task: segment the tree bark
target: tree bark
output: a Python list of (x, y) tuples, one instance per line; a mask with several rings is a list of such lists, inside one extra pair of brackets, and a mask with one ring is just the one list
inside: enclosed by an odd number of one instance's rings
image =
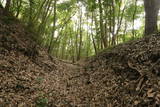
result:
[(108, 47), (107, 46), (106, 40), (104, 36), (104, 31), (103, 18), (103, 11), (102, 4), (101, 0), (98, 0), (99, 5), (99, 9), (100, 19), (100, 27), (101, 41), (102, 43), (104, 48)]
[(54, 12), (53, 25), (53, 29), (50, 42), (48, 50), (48, 53), (52, 52), (51, 51), (52, 46), (53, 42), (52, 44), (54, 38), (56, 27), (56, 22), (57, 12), (56, 14), (57, 6), (57, 0), (55, 0), (54, 3)]
[(33, 20), (32, 22), (33, 12), (33, 4), (34, 4), (33, 0), (29, 0), (29, 12), (28, 23), (28, 27), (34, 26), (33, 25)]
[[(91, 36), (94, 49), (95, 51), (96, 56), (98, 52), (97, 51), (96, 43), (94, 38), (93, 35), (94, 37), (93, 33), (93, 29), (94, 17), (94, 12), (92, 12), (92, 17), (91, 30)], [(95, 25), (96, 27), (96, 24)]]
[(79, 39), (80, 37), (79, 44), (79, 49), (78, 47), (79, 51), (78, 49), (77, 61), (80, 60), (81, 56), (82, 44), (82, 9), (81, 7), (80, 13), (80, 17), (79, 22), (80, 20), (79, 25)]
[(0, 3), (0, 8), (3, 8), (1, 1)]
[(133, 17), (132, 28), (132, 33), (134, 39), (135, 37), (135, 27), (134, 29), (135, 23), (135, 18), (137, 10), (137, 1), (139, 0), (135, 0), (135, 8), (133, 13)]
[(145, 35), (149, 35), (154, 33), (157, 32), (157, 23), (158, 13), (160, 5), (160, 0), (144, 0), (145, 15)]
[(11, 0), (6, 0), (5, 12), (6, 10), (8, 12), (11, 4)]
[(16, 17), (18, 17), (20, 12), (20, 9), (22, 5), (22, 0), (18, 0), (20, 1), (17, 1), (17, 8)]

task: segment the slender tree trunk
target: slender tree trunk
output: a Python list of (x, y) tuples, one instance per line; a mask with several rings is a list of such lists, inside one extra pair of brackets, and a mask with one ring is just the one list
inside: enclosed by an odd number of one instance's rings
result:
[(115, 27), (116, 22), (115, 21), (115, 4), (114, 0), (112, 0), (111, 5), (111, 7), (112, 11), (111, 9), (112, 21), (112, 45), (116, 45), (116, 40)]
[(69, 35), (72, 37), (70, 38), (71, 44), (71, 51), (70, 56), (71, 54), (70, 58), (71, 56), (70, 60), (72, 61), (73, 64), (75, 61), (74, 57), (75, 59), (75, 53), (74, 40), (72, 32), (72, 31), (71, 27), (70, 30)]
[(46, 8), (44, 12), (43, 13), (41, 21), (42, 19), (42, 21), (39, 25), (38, 31), (37, 31), (39, 35), (43, 35), (43, 33), (45, 29), (47, 21), (47, 20), (50, 16), (52, 12), (53, 11), (50, 11), (50, 9), (52, 10), (53, 9), (53, 5), (52, 8), (50, 8), (51, 7), (52, 1), (51, 3), (52, 0), (48, 3), (48, 6), (46, 3), (46, 7), (48, 7), (47, 10)]
[(82, 44), (82, 8), (80, 11), (80, 24), (79, 22), (80, 26), (80, 29), (79, 27), (80, 31), (79, 34), (80, 32), (79, 36), (80, 35), (79, 48), (77, 59), (77, 61), (80, 60), (81, 56), (81, 52)]
[(11, 2), (11, 0), (6, 0), (5, 11), (8, 12), (10, 8)]
[[(96, 31), (96, 35), (100, 36), (99, 35), (98, 30), (97, 24), (98, 25), (97, 21), (96, 14), (97, 13), (93, 12), (93, 16), (92, 16), (94, 19), (94, 23)], [(98, 53), (99, 49), (100, 51), (100, 46), (101, 42), (100, 38), (97, 38), (97, 40), (93, 39), (95, 40), (97, 44), (97, 48), (96, 48)]]
[(75, 36), (75, 45), (76, 57), (75, 59), (77, 60), (78, 54), (78, 27), (76, 27), (78, 23), (78, 22), (77, 20), (75, 27), (76, 31)]
[(61, 54), (61, 59), (64, 59), (65, 53), (65, 45), (66, 44), (62, 43)]
[(33, 15), (33, 4), (34, 4), (33, 0), (29, 0), (29, 13), (30, 11), (28, 21), (28, 25), (30, 28), (33, 24), (32, 21), (33, 23), (32, 19)]
[(135, 28), (134, 30), (135, 22), (135, 18), (137, 10), (137, 0), (135, 0), (135, 7), (134, 11), (133, 16), (132, 29), (132, 33), (134, 39), (135, 36)]
[(108, 20), (106, 18), (104, 26), (105, 31), (104, 29), (104, 33), (106, 40), (106, 44), (108, 48), (108, 24), (107, 26)]
[(55, 30), (56, 22), (56, 14), (57, 6), (56, 8), (57, 4), (57, 0), (55, 0), (54, 3), (54, 13), (53, 24), (53, 28), (50, 42), (48, 50), (48, 53), (50, 53), (52, 46), (55, 33), (56, 28)]
[(125, 38), (126, 35), (127, 27), (127, 21), (125, 19), (125, 24), (123, 32), (123, 36), (122, 39), (123, 37), (123, 42), (127, 41), (126, 40), (126, 36)]
[(94, 51), (95, 49), (95, 54), (97, 54), (97, 49), (94, 37), (93, 36), (93, 29), (94, 17), (94, 12), (92, 12), (92, 17), (91, 30), (91, 35), (93, 43)]
[(22, 0), (18, 0), (20, 1), (17, 1), (17, 8), (16, 17), (18, 17), (20, 12), (20, 9), (22, 5)]
[[(89, 56), (90, 46), (90, 39), (89, 30), (89, 26), (88, 22), (89, 16), (87, 12), (87, 35), (86, 48), (86, 56), (88, 57)], [(90, 26), (90, 28), (91, 28), (91, 27)]]
[(2, 1), (0, 3), (0, 8), (3, 8)]
[(160, 0), (144, 0), (145, 15), (145, 35), (149, 35), (154, 33), (157, 32), (157, 21), (158, 13), (160, 5)]
[(108, 19), (109, 23), (109, 33), (110, 31), (109, 36), (109, 46), (113, 45), (112, 44), (112, 38), (113, 36), (112, 31), (113, 33), (112, 28), (112, 17), (111, 19), (112, 13), (112, 8), (113, 7), (109, 6), (109, 16), (111, 17), (108, 18), (109, 20)]
[(115, 32), (115, 37), (117, 40), (116, 39), (117, 43), (116, 44), (120, 43), (119, 42), (119, 39), (118, 41), (119, 37), (119, 32), (121, 28), (122, 22), (124, 17), (124, 13), (126, 8), (126, 4), (122, 10), (120, 9), (121, 7), (121, 3), (123, 2), (120, 2), (119, 5), (119, 11), (117, 20), (118, 20), (117, 26), (117, 30)]
[(104, 30), (103, 19), (103, 15), (102, 4), (101, 0), (98, 0), (99, 5), (99, 9), (100, 19), (100, 28), (101, 40), (104, 47), (105, 49), (107, 47), (106, 38), (105, 40), (104, 34)]
[(39, 11), (35, 14), (33, 18), (33, 22), (37, 21), (39, 17), (41, 14), (42, 13), (43, 14), (42, 10), (43, 12), (43, 7), (47, 7), (44, 5), (49, 2), (49, 0), (47, 1), (48, 0), (43, 0), (43, 1), (40, 5), (38, 9)]

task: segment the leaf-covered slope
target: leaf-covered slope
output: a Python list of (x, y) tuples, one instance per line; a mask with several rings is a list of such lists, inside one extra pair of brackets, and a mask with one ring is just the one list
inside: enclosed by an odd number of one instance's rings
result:
[(61, 103), (60, 98), (57, 97), (62, 97), (64, 96), (60, 94), (63, 87), (64, 86), (58, 81), (63, 79), (64, 74), (59, 71), (64, 71), (64, 67), (62, 63), (56, 59), (50, 56), (39, 46), (33, 41), (32, 42), (31, 35), (33, 35), (26, 30), (24, 25), (22, 24), (15, 18), (12, 15), (4, 13), (3, 9), (0, 9), (0, 106), (3, 107), (11, 106), (12, 107), (18, 106), (24, 107), (37, 106), (39, 105), (44, 106), (48, 105), (49, 106), (53, 106)]
[(155, 34), (144, 38), (119, 45), (115, 47), (110, 50), (104, 51), (98, 55), (92, 58), (88, 61), (88, 65), (84, 68), (88, 69), (87, 71), (90, 75), (90, 79), (91, 83), (95, 84), (95, 83), (99, 84), (99, 87), (102, 92), (96, 97), (96, 101), (103, 101), (100, 104), (105, 100), (113, 106), (125, 106), (130, 107), (134, 105), (139, 107), (160, 105), (160, 34)]

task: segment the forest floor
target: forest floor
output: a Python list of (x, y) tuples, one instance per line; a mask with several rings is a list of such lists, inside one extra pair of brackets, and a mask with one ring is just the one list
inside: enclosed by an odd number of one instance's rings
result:
[(6, 15), (1, 8), (0, 11), (0, 107), (29, 107), (33, 106), (44, 107), (150, 107), (160, 107), (160, 34), (156, 34), (151, 36), (145, 37), (141, 39), (118, 45), (109, 50), (105, 50), (97, 55), (76, 64), (72, 64), (55, 58), (49, 55), (48, 54), (45, 49), (42, 48), (34, 42), (31, 38), (33, 36), (26, 28), (23, 24), (11, 15)]

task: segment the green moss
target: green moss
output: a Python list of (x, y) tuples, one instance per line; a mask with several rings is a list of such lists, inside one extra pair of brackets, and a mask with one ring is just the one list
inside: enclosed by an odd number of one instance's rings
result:
[(48, 99), (44, 97), (39, 97), (36, 102), (36, 107), (47, 107), (48, 101)]

